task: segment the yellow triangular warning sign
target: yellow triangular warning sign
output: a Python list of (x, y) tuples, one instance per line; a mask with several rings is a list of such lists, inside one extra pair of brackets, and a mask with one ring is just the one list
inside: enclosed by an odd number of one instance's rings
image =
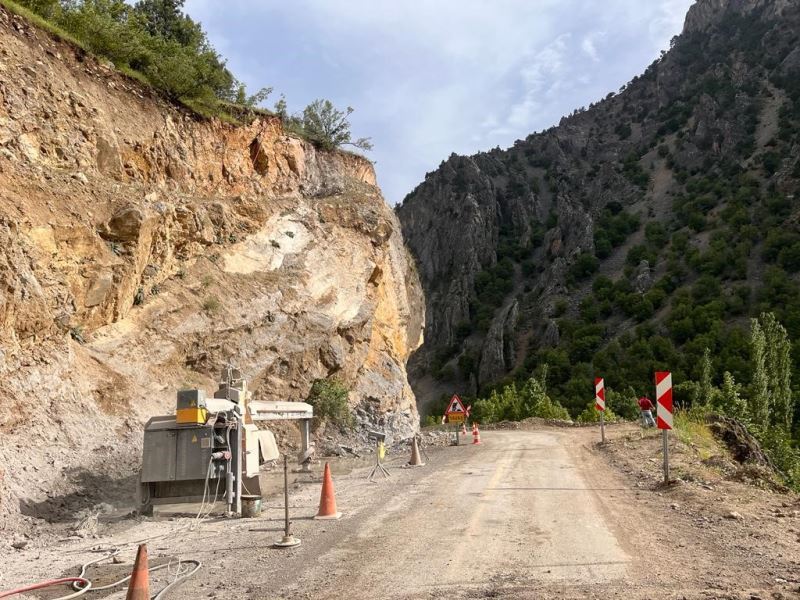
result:
[(457, 395), (454, 395), (451, 400), (448, 408), (445, 414), (448, 415), (455, 413), (464, 413), (466, 412), (461, 400)]

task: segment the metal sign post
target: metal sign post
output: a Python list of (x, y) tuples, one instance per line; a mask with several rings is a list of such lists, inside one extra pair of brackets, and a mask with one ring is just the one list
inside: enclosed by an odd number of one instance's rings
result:
[(673, 412), (672, 381), (671, 372), (656, 372), (655, 376), (656, 392), (657, 426), (662, 430), (663, 442), (663, 456), (664, 484), (670, 483), (669, 462), (669, 450), (668, 433), (673, 427)]
[(600, 412), (600, 418), (601, 440), (601, 444), (605, 444), (606, 439), (605, 441), (604, 420), (604, 412)]
[(601, 439), (601, 444), (605, 444), (604, 418), (604, 414), (606, 407), (605, 401), (604, 378), (595, 378), (595, 407), (600, 413)]
[(444, 416), (443, 420), (450, 424), (456, 424), (455, 435), (455, 446), (461, 445), (460, 444), (458, 424), (464, 422), (466, 418), (467, 412), (461, 400), (457, 395), (453, 395)]
[(288, 548), (300, 545), (301, 541), (300, 539), (294, 537), (290, 532), (289, 507), (288, 484), (288, 456), (284, 454), (284, 490), (285, 512), (285, 526), (283, 538), (279, 541), (274, 543), (273, 546), (279, 548)]

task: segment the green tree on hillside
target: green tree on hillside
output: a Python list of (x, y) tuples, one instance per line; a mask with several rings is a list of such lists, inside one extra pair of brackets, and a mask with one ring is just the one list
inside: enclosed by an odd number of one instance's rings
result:
[(344, 111), (339, 110), (328, 100), (316, 99), (303, 110), (302, 125), (305, 134), (324, 148), (329, 149), (338, 148), (345, 145), (351, 145), (362, 150), (372, 150), (372, 145), (369, 138), (352, 139), (349, 117), (355, 110), (348, 106)]
[(753, 374), (751, 388), (748, 403), (748, 414), (751, 422), (758, 426), (766, 427), (769, 419), (769, 394), (766, 361), (766, 337), (758, 319), (751, 319), (751, 343)]
[(712, 381), (712, 368), (709, 349), (705, 348), (703, 356), (701, 371), (700, 391), (698, 400), (700, 405), (706, 405), (713, 404), (714, 387)]
[(175, 41), (184, 46), (200, 49), (203, 45), (207, 45), (206, 37), (201, 27), (183, 12), (184, 0), (139, 0), (134, 6), (134, 13), (141, 17), (145, 29), (153, 36)]
[(794, 408), (791, 386), (791, 347), (786, 330), (777, 320), (773, 313), (762, 313), (760, 318), (766, 342), (766, 363), (768, 379), (768, 391), (771, 420), (771, 424), (788, 432), (790, 431)]
[(746, 400), (741, 396), (741, 385), (737, 384), (731, 372), (725, 371), (723, 378), (722, 386), (715, 398), (716, 402), (713, 407), (716, 410), (739, 420), (745, 419), (747, 406)]
[(751, 387), (749, 412), (751, 421), (760, 428), (777, 427), (786, 433), (790, 432), (794, 413), (794, 401), (791, 388), (792, 363), (791, 358), (791, 344), (786, 330), (773, 313), (762, 313), (758, 319), (751, 319), (751, 330), (753, 370), (753, 382)]

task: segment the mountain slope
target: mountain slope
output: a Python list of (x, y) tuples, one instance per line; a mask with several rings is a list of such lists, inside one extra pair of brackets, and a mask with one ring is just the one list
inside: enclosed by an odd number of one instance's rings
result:
[(740, 382), (748, 383), (747, 316), (774, 309), (794, 340), (800, 340), (800, 234), (797, 196), (800, 172), (800, 2), (785, 0), (700, 0), (689, 10), (683, 34), (673, 40), (671, 49), (621, 92), (563, 119), (558, 126), (516, 142), (513, 147), (465, 157), (452, 155), (397, 207), (406, 241), (418, 264), (427, 303), (426, 343), (412, 360), (412, 384), (424, 404), (453, 389), (472, 395), (510, 378), (522, 379), (547, 365), (552, 394), (575, 413), (590, 400), (592, 371), (605, 374), (609, 386), (647, 392), (653, 368), (672, 368), (678, 381), (696, 374), (704, 348), (710, 348), (716, 366), (732, 371)]

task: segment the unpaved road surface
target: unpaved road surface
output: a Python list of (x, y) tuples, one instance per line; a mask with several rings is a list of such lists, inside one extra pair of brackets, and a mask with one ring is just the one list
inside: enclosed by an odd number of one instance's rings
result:
[[(46, 576), (76, 574), (80, 564), (99, 555), (87, 550), (121, 545), (124, 564), (91, 566), (89, 576), (100, 586), (129, 571), (136, 542), (146, 537), (153, 562), (175, 557), (201, 559), (204, 568), (169, 595), (169, 599), (386, 598), (794, 598), (800, 589), (792, 579), (800, 554), (790, 534), (785, 539), (756, 541), (759, 524), (751, 530), (743, 523), (719, 518), (706, 527), (694, 527), (691, 515), (678, 508), (671, 494), (680, 494), (681, 504), (692, 501), (685, 490), (660, 490), (642, 485), (610, 466), (609, 457), (595, 445), (593, 430), (548, 429), (483, 432), (483, 445), (430, 449), (426, 467), (400, 468), (406, 457), (389, 458), (390, 478), (371, 483), (365, 478), (371, 468), (360, 466), (348, 473), (334, 471), (338, 506), (344, 517), (338, 521), (314, 521), (320, 486), (297, 475), (290, 502), (295, 533), (303, 544), (292, 550), (273, 549), (269, 545), (281, 537), (283, 496), (271, 497), (260, 519), (209, 519), (190, 530), (189, 519), (128, 519), (104, 527), (101, 539), (74, 541), (43, 549), (27, 549), (11, 557), (9, 574), (22, 584)], [(124, 593), (99, 591), (87, 598), (124, 598)], [(154, 592), (168, 580), (164, 570), (153, 578)], [(731, 535), (745, 551), (729, 547), (725, 535)], [(9, 587), (10, 577), (0, 580), (0, 590)]]

